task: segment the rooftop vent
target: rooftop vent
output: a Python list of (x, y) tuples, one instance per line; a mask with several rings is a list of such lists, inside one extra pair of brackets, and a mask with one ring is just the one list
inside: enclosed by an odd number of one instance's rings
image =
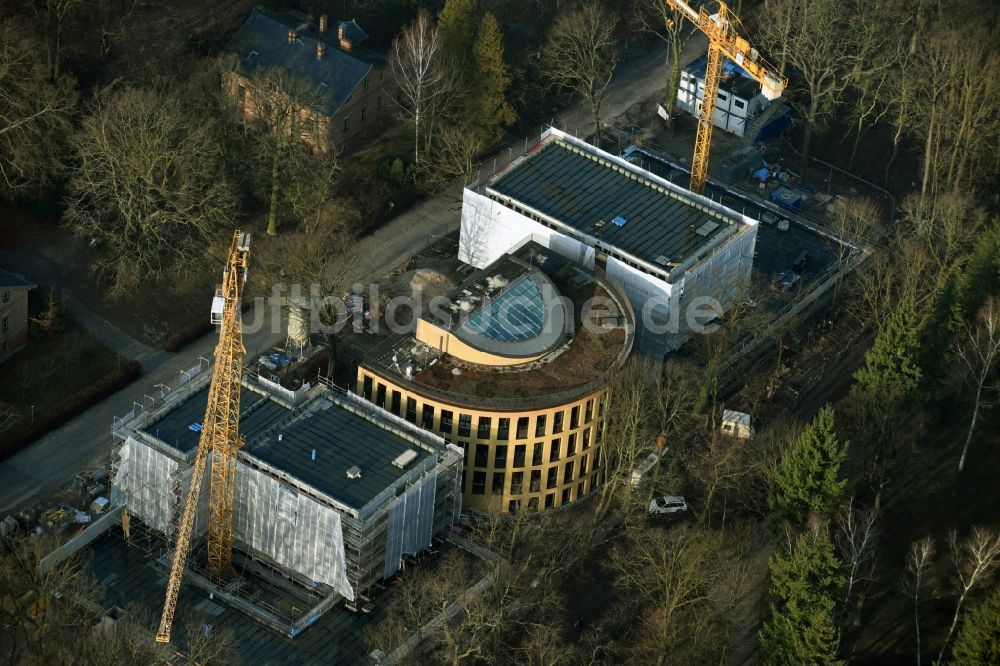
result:
[(398, 468), (403, 469), (417, 457), (417, 453), (414, 449), (410, 449), (397, 456), (391, 463)]
[(352, 479), (357, 479), (361, 478), (361, 469), (357, 466), (353, 466), (346, 471), (347, 478)]
[(716, 229), (720, 226), (717, 222), (710, 220), (706, 220), (696, 231), (696, 233), (701, 236), (707, 236)]

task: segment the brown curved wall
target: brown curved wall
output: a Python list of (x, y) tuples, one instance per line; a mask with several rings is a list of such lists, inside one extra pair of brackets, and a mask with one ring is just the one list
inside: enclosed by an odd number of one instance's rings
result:
[[(543, 511), (571, 504), (599, 487), (604, 478), (603, 441), (603, 419), (605, 412), (606, 388), (602, 387), (565, 403), (540, 409), (515, 411), (464, 406), (424, 395), (362, 365), (358, 367), (357, 394), (439, 435), (464, 449), (463, 507), (486, 513), (505, 513), (515, 510)], [(505, 433), (501, 419), (508, 419)], [(398, 409), (394, 400), (394, 393), (398, 393)]]

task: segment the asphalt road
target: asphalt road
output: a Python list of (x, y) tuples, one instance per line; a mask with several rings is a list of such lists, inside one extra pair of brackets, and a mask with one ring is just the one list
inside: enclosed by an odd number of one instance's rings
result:
[[(211, 359), (218, 335), (214, 331), (174, 355), (160, 352), (142, 358), (144, 376), (0, 464), (0, 516), (66, 486), (80, 470), (97, 466), (107, 461), (112, 445), (111, 426), (114, 419), (131, 411), (135, 402), (157, 384), (176, 385), (180, 372), (197, 364), (199, 357)], [(455, 231), (459, 227), (462, 187), (458, 183), (398, 216), (371, 235), (360, 240), (354, 251), (357, 257), (357, 281), (376, 279), (389, 272), (425, 247), (430, 240)], [(602, 113), (605, 122), (610, 122), (636, 104), (662, 94), (665, 81), (665, 47), (659, 44), (649, 51), (634, 56), (621, 65), (610, 85)], [(555, 118), (553, 124), (582, 136), (592, 132), (589, 107), (584, 103), (577, 103)], [(285, 339), (284, 331), (265, 326), (263, 330), (244, 335), (249, 358)], [(112, 323), (84, 318), (84, 324), (102, 338), (120, 333)], [(686, 64), (706, 50), (704, 40), (694, 37), (686, 45), (681, 61)], [(244, 315), (244, 321), (251, 321), (258, 313), (252, 309)], [(131, 344), (129, 340), (116, 342), (116, 347)]]

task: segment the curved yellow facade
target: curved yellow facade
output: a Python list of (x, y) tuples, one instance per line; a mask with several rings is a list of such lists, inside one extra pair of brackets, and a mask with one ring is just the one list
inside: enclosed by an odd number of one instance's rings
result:
[(463, 449), (465, 458), (462, 486), (464, 508), (494, 514), (522, 511), (537, 512), (566, 506), (586, 496), (599, 487), (604, 478), (603, 435), (606, 393), (605, 384), (559, 404), (527, 409), (490, 408), (437, 397), (415, 384), (362, 365), (358, 368), (357, 393), (398, 416), (434, 432)]

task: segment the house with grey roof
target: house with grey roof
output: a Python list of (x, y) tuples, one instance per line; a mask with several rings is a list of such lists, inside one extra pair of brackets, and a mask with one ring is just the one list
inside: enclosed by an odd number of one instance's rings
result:
[(0, 269), (0, 360), (19, 350), (27, 343), (28, 333), (28, 292), (37, 286), (21, 275)]
[(293, 11), (277, 11), (255, 8), (227, 45), (227, 50), (235, 59), (227, 84), (228, 91), (242, 109), (247, 120), (252, 121), (264, 115), (272, 90), (264, 91), (259, 84), (262, 76), (279, 67), (295, 82), (297, 97), (306, 97), (305, 108), (299, 111), (295, 130), (301, 140), (317, 153), (353, 151), (380, 134), (391, 120), (388, 106), (391, 96), (395, 94), (386, 71), (386, 60), (382, 55), (366, 47), (368, 35), (354, 20), (341, 21), (330, 27), (325, 14), (315, 23), (309, 16)]

